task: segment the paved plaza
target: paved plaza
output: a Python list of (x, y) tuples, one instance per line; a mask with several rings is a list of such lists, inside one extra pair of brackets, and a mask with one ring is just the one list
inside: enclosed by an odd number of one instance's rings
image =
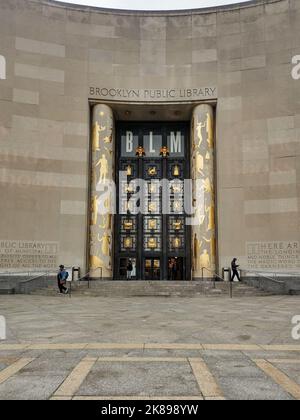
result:
[(12, 296), (0, 298), (0, 314), (5, 316), (7, 324), (7, 340), (0, 343), (0, 399), (160, 399), (187, 399), (191, 400), (212, 399), (300, 399), (300, 342), (292, 339), (292, 318), (299, 313), (299, 297), (217, 298), (213, 297), (181, 298), (116, 298)]

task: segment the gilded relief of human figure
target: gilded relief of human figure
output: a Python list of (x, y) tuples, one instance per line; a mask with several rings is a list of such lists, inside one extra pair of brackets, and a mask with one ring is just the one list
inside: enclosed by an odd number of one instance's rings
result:
[(212, 230), (215, 228), (215, 210), (214, 205), (210, 205), (212, 206), (205, 206), (205, 212), (207, 213), (208, 217), (208, 224), (207, 231)]
[(101, 125), (96, 121), (94, 125), (93, 124), (92, 141), (92, 148), (93, 152), (101, 151), (100, 150), (100, 133), (105, 131), (107, 127), (103, 126), (99, 126)]
[(102, 238), (98, 237), (99, 241), (99, 243), (102, 243), (102, 247), (101, 247), (103, 255), (108, 257), (110, 256), (110, 252), (111, 238), (109, 233), (107, 232), (105, 232)]
[(198, 147), (200, 147), (203, 141), (202, 129), (206, 126), (206, 123), (205, 123), (199, 122), (201, 123), (197, 123), (197, 129), (196, 127), (197, 134), (199, 141), (198, 143)]
[(207, 113), (206, 131), (208, 136), (207, 138), (207, 142), (208, 142), (210, 148), (213, 148), (214, 144), (214, 140), (213, 125), (213, 121), (210, 113)]
[(105, 183), (108, 173), (109, 170), (108, 163), (106, 156), (103, 153), (102, 158), (100, 158), (95, 167), (100, 166), (100, 172), (99, 183)]
[(210, 257), (208, 252), (207, 249), (204, 249), (203, 253), (201, 254), (199, 260), (200, 258), (200, 267), (203, 268), (210, 268)]
[(92, 216), (91, 219), (91, 223), (92, 225), (96, 225), (97, 224), (98, 214), (98, 198), (97, 196), (93, 196), (92, 198), (91, 205), (91, 212)]
[(99, 151), (100, 149), (100, 126), (97, 120), (93, 126), (92, 141), (92, 148), (93, 152)]

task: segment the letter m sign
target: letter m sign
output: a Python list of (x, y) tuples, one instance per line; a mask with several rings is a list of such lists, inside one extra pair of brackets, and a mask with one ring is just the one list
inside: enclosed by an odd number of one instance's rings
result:
[(6, 60), (4, 56), (0, 55), (0, 80), (5, 80), (6, 78)]

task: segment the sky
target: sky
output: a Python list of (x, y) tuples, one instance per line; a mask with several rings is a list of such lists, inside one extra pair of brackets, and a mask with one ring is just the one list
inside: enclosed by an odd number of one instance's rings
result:
[(186, 1), (178, 0), (56, 0), (66, 3), (74, 3), (91, 6), (112, 8), (119, 9), (144, 10), (174, 10), (187, 9), (218, 6), (235, 3), (242, 3), (250, 0), (184, 0)]

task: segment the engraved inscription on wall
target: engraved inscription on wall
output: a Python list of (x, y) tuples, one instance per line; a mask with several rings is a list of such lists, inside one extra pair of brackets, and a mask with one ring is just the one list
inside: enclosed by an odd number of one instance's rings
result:
[(35, 241), (13, 240), (0, 240), (0, 270), (24, 270), (31, 269), (29, 270), (42, 269), (56, 269), (59, 250), (59, 242)]
[(276, 241), (272, 242), (247, 242), (247, 250), (248, 268), (251, 269), (278, 270), (287, 271), (295, 270), (300, 268), (300, 243), (297, 241), (286, 242), (286, 241)]
[(153, 89), (131, 89), (106, 87), (90, 86), (89, 91), (89, 96), (109, 100), (123, 100), (136, 102), (143, 101), (159, 102), (166, 101), (195, 101), (199, 100), (216, 99), (218, 95), (216, 86), (212, 87), (175, 88)]

